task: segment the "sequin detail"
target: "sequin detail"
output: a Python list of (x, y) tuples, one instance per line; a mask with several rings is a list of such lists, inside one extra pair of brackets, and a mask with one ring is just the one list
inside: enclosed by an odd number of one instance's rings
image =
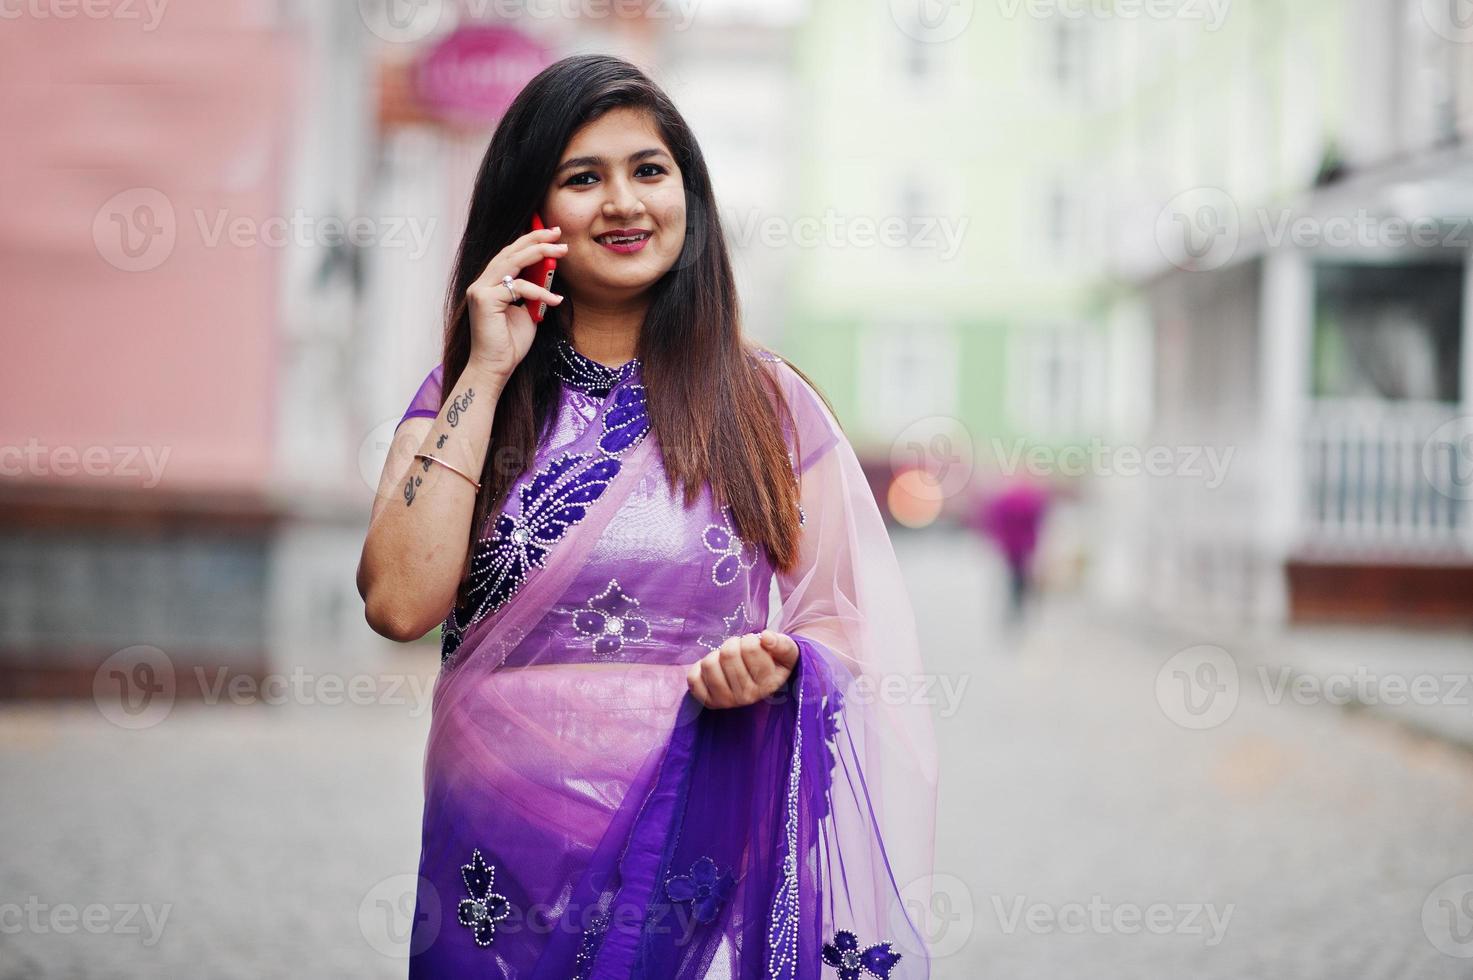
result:
[(593, 918), (585, 930), (575, 958), (573, 980), (589, 980), (593, 964), (609, 923), (609, 916), (605, 913), (599, 912)]
[(722, 524), (708, 524), (704, 530), (702, 539), (706, 549), (719, 556), (712, 569), (712, 581), (719, 586), (726, 586), (736, 581), (740, 572), (753, 567), (757, 562), (758, 554), (756, 546), (742, 539), (735, 531), (729, 505), (720, 509)]
[(477, 848), (473, 853), (471, 862), (461, 868), (462, 878), (469, 896), (459, 902), (457, 913), (458, 921), (472, 930), (476, 944), (483, 947), (489, 947), (494, 939), (495, 925), (510, 915), (510, 904), (505, 897), (493, 891), (495, 867), (486, 863)]
[(804, 691), (802, 683), (796, 683), (796, 718), (790, 768), (787, 788), (782, 867), (782, 880), (774, 896), (768, 918), (767, 944), (769, 950), (767, 973), (770, 980), (796, 980), (798, 968), (799, 910), (800, 898), (797, 861), (798, 844), (799, 796), (802, 768)]
[(691, 904), (692, 917), (698, 923), (709, 923), (715, 919), (723, 903), (730, 897), (735, 885), (735, 880), (730, 871), (721, 871), (715, 861), (708, 857), (701, 857), (694, 862), (688, 875), (674, 875), (665, 881), (665, 893), (674, 902)]
[(616, 579), (611, 579), (607, 587), (599, 594), (588, 599), (584, 607), (573, 612), (573, 627), (579, 634), (592, 639), (592, 652), (595, 659), (608, 660), (617, 657), (626, 642), (639, 642), (649, 638), (651, 630), (648, 621), (634, 613), (640, 606), (639, 600), (625, 593)]
[(618, 368), (613, 368), (587, 357), (579, 352), (565, 338), (559, 338), (555, 346), (553, 369), (558, 378), (568, 386), (599, 398), (606, 397), (610, 391), (622, 381), (631, 376), (640, 363), (636, 357)]
[(623, 457), (646, 437), (650, 428), (643, 385), (631, 384), (618, 387), (603, 413), (596, 453), (562, 453), (516, 490), (521, 512), (497, 515), (492, 533), (480, 541), (473, 552), (466, 601), (452, 611), (442, 626), (442, 665), (455, 654), (468, 628), (500, 608), (520, 589), (532, 569), (544, 567), (550, 549), (587, 516), (588, 511), (620, 471)]
[(824, 963), (837, 969), (840, 980), (860, 980), (862, 972), (881, 980), (888, 980), (895, 966), (902, 958), (888, 941), (876, 943), (861, 950), (857, 936), (848, 930), (838, 930), (831, 943), (824, 944), (822, 951)]

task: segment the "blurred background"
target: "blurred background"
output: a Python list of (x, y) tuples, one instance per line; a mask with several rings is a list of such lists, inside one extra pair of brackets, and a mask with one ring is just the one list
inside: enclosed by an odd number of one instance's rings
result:
[(1456, 0), (13, 0), (0, 4), (0, 621), (0, 977), (403, 976), (419, 847), (420, 768), (439, 643), (390, 644), (367, 629), (353, 579), (378, 474), (400, 413), (438, 356), (442, 300), (474, 173), (499, 114), (529, 77), (564, 54), (598, 50), (630, 57), (670, 92), (701, 138), (740, 281), (746, 330), (812, 375), (834, 403), (891, 526), (920, 622), (943, 765), (936, 877), (904, 885), (934, 944), (934, 977), (1473, 978), (1473, 266), (1473, 9)]

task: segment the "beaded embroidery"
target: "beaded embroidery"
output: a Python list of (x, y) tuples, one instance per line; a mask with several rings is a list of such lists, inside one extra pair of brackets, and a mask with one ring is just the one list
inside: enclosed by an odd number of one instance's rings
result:
[(604, 660), (613, 659), (621, 650), (625, 642), (638, 642), (650, 637), (650, 627), (647, 620), (632, 613), (641, 606), (637, 599), (626, 594), (615, 578), (611, 579), (604, 591), (588, 599), (583, 608), (573, 611), (573, 626), (579, 634), (593, 639), (592, 650), (595, 659)]
[(800, 896), (797, 865), (799, 806), (799, 793), (801, 782), (803, 729), (802, 724), (804, 694), (803, 685), (797, 682), (796, 717), (792, 755), (787, 788), (784, 840), (785, 851), (782, 861), (782, 880), (774, 896), (769, 914), (769, 925), (767, 933), (768, 958), (767, 971), (771, 980), (795, 980), (798, 968), (799, 909)]
[(742, 539), (734, 529), (729, 505), (720, 509), (722, 524), (708, 524), (704, 530), (702, 540), (708, 550), (719, 556), (712, 570), (712, 581), (719, 586), (731, 585), (743, 569), (749, 569), (756, 564), (758, 557), (757, 546)]
[(461, 867), (462, 877), (469, 897), (460, 901), (457, 913), (459, 923), (472, 929), (475, 941), (479, 946), (488, 947), (494, 941), (495, 925), (510, 915), (510, 904), (505, 897), (493, 891), (495, 867), (486, 864), (479, 849), (474, 849), (471, 862)]
[[(637, 446), (650, 431), (644, 387), (636, 383), (619, 387), (602, 416), (597, 454), (563, 453), (553, 460), (516, 491), (522, 507), (517, 515), (498, 514), (492, 533), (477, 544), (471, 559), (470, 582), (464, 606), (453, 609), (442, 627), (442, 664), (446, 663), (459, 647), (466, 629), (503, 606), (520, 588), (533, 567), (544, 567), (550, 548), (586, 517), (589, 507), (599, 499), (622, 467), (621, 457)], [(620, 381), (632, 375), (638, 363), (632, 360), (617, 372)]]
[(573, 980), (588, 980), (594, 961), (609, 923), (609, 917), (605, 912), (598, 912), (593, 918), (585, 930), (574, 963), (575, 970)]
[[(704, 635), (698, 637), (697, 642), (708, 649), (713, 651), (719, 648), (726, 639), (744, 632), (750, 617), (744, 600), (739, 602), (732, 614), (723, 618), (723, 633), (715, 637)], [(742, 629), (738, 630), (739, 625)]]
[(554, 372), (565, 384), (599, 398), (603, 398), (622, 380), (627, 379), (639, 363), (637, 357), (618, 368), (613, 368), (587, 357), (579, 352), (565, 339), (559, 338), (555, 346)]
[(894, 967), (902, 958), (900, 954), (895, 952), (888, 941), (877, 943), (860, 950), (857, 936), (848, 930), (839, 930), (831, 943), (825, 944), (822, 949), (822, 956), (825, 963), (837, 969), (840, 980), (860, 980), (862, 971), (880, 980), (888, 980)]
[(708, 923), (714, 920), (722, 905), (729, 897), (735, 886), (735, 880), (730, 871), (721, 871), (713, 859), (702, 856), (694, 862), (688, 875), (677, 875), (667, 878), (665, 885), (666, 894), (674, 902), (691, 904), (692, 917), (698, 923)]

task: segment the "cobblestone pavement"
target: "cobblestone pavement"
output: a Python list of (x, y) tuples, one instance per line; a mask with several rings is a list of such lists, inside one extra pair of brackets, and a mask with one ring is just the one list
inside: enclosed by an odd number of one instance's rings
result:
[[(1200, 662), (1175, 672), (1182, 641), (1064, 606), (1047, 607), (1025, 631), (999, 627), (1000, 580), (984, 554), (965, 541), (900, 540), (933, 673), (943, 772), (934, 915), (938, 978), (1253, 978), (1260, 980), (1473, 978), (1473, 877), (1473, 819), (1473, 757), (1362, 714), (1268, 701), (1247, 684), (1226, 718), (1204, 716), (1175, 701), (1177, 680), (1199, 678)], [(90, 705), (0, 707), (0, 774), (6, 843), (0, 858), (0, 980), (36, 977), (402, 977), (408, 886), (417, 859), (420, 767), (428, 719), (411, 696), (409, 704), (175, 707), (163, 722), (141, 730), (120, 729)], [(398, 653), (395, 667), (426, 679), (434, 669), (433, 653)]]

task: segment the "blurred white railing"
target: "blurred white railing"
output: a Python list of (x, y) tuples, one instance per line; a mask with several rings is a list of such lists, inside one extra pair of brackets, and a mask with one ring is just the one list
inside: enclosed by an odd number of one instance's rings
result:
[(1353, 551), (1390, 559), (1468, 552), (1470, 541), (1470, 486), (1461, 444), (1448, 437), (1450, 425), (1466, 433), (1458, 404), (1343, 399), (1312, 399), (1303, 435), (1304, 527), (1306, 545), (1314, 550)]

